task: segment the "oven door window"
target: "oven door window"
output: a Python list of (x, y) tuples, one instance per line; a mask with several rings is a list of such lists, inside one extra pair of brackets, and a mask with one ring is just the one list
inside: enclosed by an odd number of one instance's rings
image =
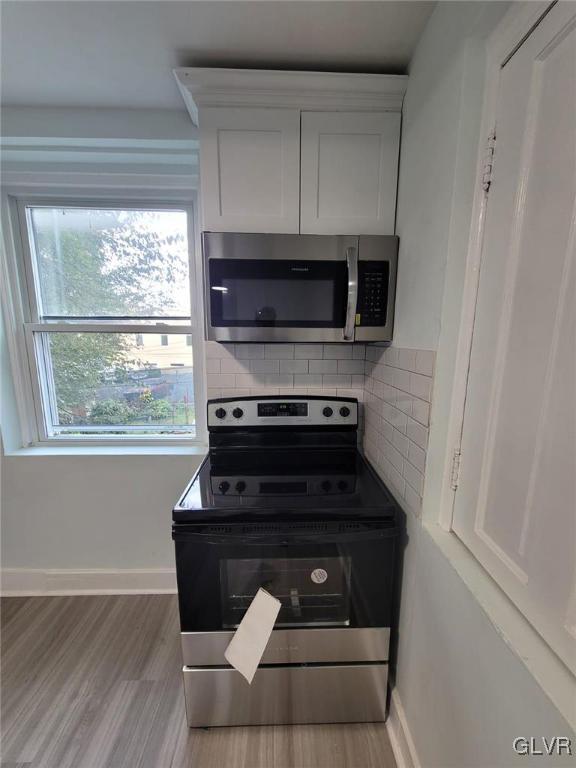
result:
[(228, 629), (237, 627), (259, 588), (263, 588), (281, 601), (281, 609), (276, 623), (277, 627), (349, 626), (350, 622), (350, 586), (351, 558), (347, 556), (312, 558), (284, 558), (226, 559), (220, 561), (221, 600), (223, 628)]
[(347, 267), (345, 261), (310, 261), (239, 259), (210, 259), (209, 265), (210, 309), (211, 325), (215, 327), (267, 327), (340, 328), (345, 326), (348, 286)]

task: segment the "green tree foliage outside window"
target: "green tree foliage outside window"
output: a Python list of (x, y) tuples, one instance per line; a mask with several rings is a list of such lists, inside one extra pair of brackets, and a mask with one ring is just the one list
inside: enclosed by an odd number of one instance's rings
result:
[[(135, 211), (98, 211), (99, 226), (93, 230), (51, 226), (48, 219), (35, 220), (33, 215), (35, 248), (39, 277), (43, 316), (94, 318), (138, 318), (144, 316), (180, 315), (183, 311), (176, 298), (182, 294), (180, 287), (188, 283), (187, 241), (182, 233), (163, 235), (150, 226), (151, 212)], [(111, 378), (118, 383), (126, 379), (135, 361), (128, 356), (133, 341), (127, 333), (56, 333), (48, 335), (59, 420), (62, 424), (73, 423), (78, 403), (90, 401), (97, 389)], [(93, 424), (125, 424), (134, 414), (134, 408), (115, 399), (95, 403), (86, 418)], [(170, 404), (159, 401), (142, 404), (141, 412), (147, 411), (151, 419), (169, 416)], [(60, 217), (66, 212), (56, 211)]]

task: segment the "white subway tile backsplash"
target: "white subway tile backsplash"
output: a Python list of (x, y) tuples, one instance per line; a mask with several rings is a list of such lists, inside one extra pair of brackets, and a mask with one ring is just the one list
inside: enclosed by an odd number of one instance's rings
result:
[(416, 359), (417, 351), (413, 349), (399, 349), (397, 359), (397, 366), (402, 369), (410, 371), (416, 371)]
[(364, 368), (365, 364), (363, 360), (345, 359), (338, 359), (337, 363), (338, 365), (338, 373), (351, 374), (357, 374), (364, 373)]
[(423, 474), (425, 470), (426, 456), (426, 452), (421, 448), (414, 443), (410, 442), (409, 447), (408, 459), (411, 464), (415, 467)]
[(323, 344), (294, 344), (294, 357), (297, 359), (305, 359), (309, 360), (316, 359), (321, 359), (323, 356)]
[(383, 442), (382, 451), (385, 458), (401, 473), (403, 472), (404, 464), (404, 458), (400, 452), (393, 446), (391, 442), (386, 439)]
[(419, 470), (412, 466), (411, 462), (406, 462), (404, 469), (404, 476), (408, 484), (421, 496), (423, 491), (423, 483), (424, 479), (423, 475)]
[(259, 383), (258, 379), (249, 373), (245, 373), (241, 374), (235, 374), (235, 386), (239, 388), (250, 388)]
[(294, 359), (294, 344), (265, 344), (265, 350), (264, 357), (274, 359)]
[(229, 357), (231, 358), (224, 358), (220, 361), (221, 363), (221, 372), (225, 373), (244, 374), (248, 372), (248, 361), (243, 361), (241, 362), (236, 359)]
[(323, 347), (323, 357), (326, 359), (352, 359), (352, 344), (325, 344)]
[[(250, 389), (250, 395), (256, 396), (278, 395), (280, 391), (278, 387), (267, 387), (261, 386), (259, 387), (254, 387)], [(289, 389), (292, 391), (292, 388)]]
[(248, 388), (223, 388), (221, 391), (221, 397), (241, 397), (248, 396), (252, 394), (252, 390)]
[(344, 387), (351, 388), (351, 375), (347, 374), (323, 374), (323, 384), (327, 386)]
[(234, 345), (228, 344), (223, 344), (212, 341), (205, 341), (205, 350), (206, 358), (222, 358), (234, 356)]
[(288, 387), (294, 387), (294, 376), (290, 374), (265, 374), (265, 383), (267, 386)]
[(432, 380), (430, 377), (415, 373), (411, 373), (410, 376), (409, 390), (412, 394), (421, 399), (430, 402), (431, 398), (432, 384)]
[(216, 373), (214, 374), (207, 374), (207, 383), (209, 388), (212, 387), (218, 388), (227, 387), (234, 387), (236, 383), (234, 374), (228, 374)]
[(334, 359), (326, 360), (312, 360), (312, 358), (309, 362), (309, 372), (312, 374), (337, 373), (338, 367), (338, 360)]
[(429, 426), (430, 412), (430, 406), (427, 402), (414, 398), (412, 401), (411, 415), (413, 419), (425, 426)]
[(402, 455), (406, 459), (408, 456), (409, 441), (407, 437), (396, 429), (393, 430), (392, 443)]
[(428, 429), (409, 417), (407, 425), (407, 437), (424, 450), (426, 450), (428, 438)]
[(434, 352), (373, 345), (365, 345), (365, 382), (364, 386), (365, 408), (364, 447), (366, 454), (400, 502), (414, 514), (419, 515), (421, 511), (430, 415), (430, 403), (435, 357)]
[(294, 374), (294, 387), (322, 387), (323, 383), (321, 374)]
[(382, 404), (382, 414), (385, 420), (398, 430), (404, 433), (406, 432), (407, 424), (407, 415), (393, 406), (383, 401)]
[(393, 385), (395, 388), (405, 392), (410, 392), (410, 372), (404, 370), (397, 368), (399, 369), (394, 369), (392, 376), (393, 376)]
[(216, 373), (220, 373), (221, 369), (220, 366), (221, 362), (219, 358), (206, 358), (206, 370), (207, 374)]
[(301, 359), (297, 360), (283, 360), (285, 359), (279, 361), (280, 365), (280, 373), (303, 374), (308, 372), (308, 360)]
[(422, 499), (435, 356), (433, 352), (369, 344), (222, 344), (206, 342), (206, 366), (209, 397), (222, 397), (299, 394), (357, 397), (362, 404), (360, 418), (365, 453), (399, 501), (414, 514), (420, 514)]
[(247, 359), (253, 359), (264, 358), (265, 345), (261, 344), (256, 344), (246, 343), (244, 344), (236, 344), (234, 348), (234, 355), (238, 360)]
[(249, 361), (250, 363), (250, 371), (255, 374), (280, 373), (280, 363), (278, 360), (262, 359), (254, 359)]
[(417, 516), (421, 515), (422, 501), (421, 494), (417, 493), (410, 485), (409, 483), (406, 483), (405, 488), (404, 501), (406, 505), (410, 511)]
[(418, 350), (416, 354), (416, 365), (415, 372), (432, 377), (434, 373), (435, 353), (428, 350)]

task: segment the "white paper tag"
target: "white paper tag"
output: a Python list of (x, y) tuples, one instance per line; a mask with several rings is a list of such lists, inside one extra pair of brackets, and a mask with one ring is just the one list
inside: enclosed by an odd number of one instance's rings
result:
[(250, 685), (265, 650), (281, 606), (281, 602), (266, 591), (260, 588), (248, 608), (231, 641), (225, 651), (224, 655), (229, 664), (239, 671)]

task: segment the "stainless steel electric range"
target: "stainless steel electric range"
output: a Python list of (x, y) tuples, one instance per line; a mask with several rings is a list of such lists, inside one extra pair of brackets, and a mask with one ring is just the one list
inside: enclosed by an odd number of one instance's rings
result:
[[(211, 399), (208, 403), (209, 453), (173, 511), (173, 537), (175, 544), (187, 717), (189, 726), (331, 722), (365, 722), (385, 720), (394, 573), (398, 547), (399, 511), (393, 499), (357, 449), (358, 402), (351, 398), (296, 396)], [(281, 600), (281, 609), (260, 666), (251, 685), (224, 660), (224, 650), (260, 586)]]

